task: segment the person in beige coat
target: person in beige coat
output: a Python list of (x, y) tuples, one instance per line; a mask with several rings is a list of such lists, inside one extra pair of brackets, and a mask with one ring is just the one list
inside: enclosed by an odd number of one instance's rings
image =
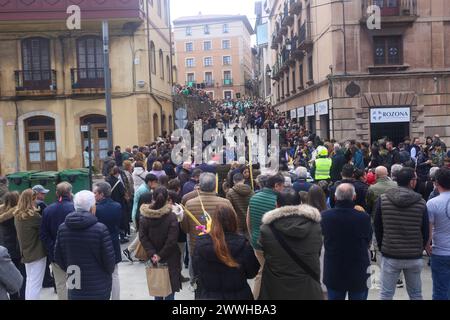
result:
[[(216, 176), (211, 173), (202, 173), (200, 176), (200, 186), (197, 197), (188, 201), (185, 206), (188, 211), (192, 213), (201, 224), (206, 225), (206, 222), (204, 214), (204, 210), (210, 215), (212, 216), (219, 205), (228, 207), (235, 213), (232, 205), (229, 200), (217, 196), (215, 192), (216, 188)], [(181, 225), (182, 229), (188, 236), (189, 253), (192, 258), (193, 255), (197, 238), (201, 232), (196, 229), (196, 224), (187, 213), (185, 214)], [(191, 279), (194, 279), (194, 275), (192, 267), (191, 258), (189, 261), (189, 270)]]
[(26, 189), (20, 196), (16, 211), (14, 213), (14, 220), (21, 253), (22, 261), (25, 265), (27, 277), (26, 279), (25, 300), (39, 300), (46, 268), (46, 258), (47, 254), (44, 245), (40, 239), (40, 228), (42, 218), (34, 205), (36, 194), (32, 189)]

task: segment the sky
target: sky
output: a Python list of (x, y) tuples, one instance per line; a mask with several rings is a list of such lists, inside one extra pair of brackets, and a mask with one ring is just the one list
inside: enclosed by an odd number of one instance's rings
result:
[(172, 21), (183, 16), (193, 16), (198, 15), (200, 11), (203, 15), (216, 14), (236, 14), (247, 15), (252, 26), (255, 24), (254, 5), (255, 0), (171, 0), (171, 17)]

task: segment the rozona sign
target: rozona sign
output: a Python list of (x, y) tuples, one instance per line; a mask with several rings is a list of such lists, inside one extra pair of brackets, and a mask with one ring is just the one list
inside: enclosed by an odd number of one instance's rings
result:
[(407, 107), (403, 108), (383, 108), (371, 109), (371, 123), (393, 123), (406, 122), (410, 122), (410, 108)]

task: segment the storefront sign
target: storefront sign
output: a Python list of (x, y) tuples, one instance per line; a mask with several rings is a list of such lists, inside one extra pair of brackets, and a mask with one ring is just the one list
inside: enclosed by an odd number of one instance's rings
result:
[(315, 104), (306, 106), (306, 115), (307, 117), (312, 116), (316, 115), (315, 114), (315, 107), (314, 105)]
[(297, 117), (300, 118), (304, 118), (305, 116), (305, 108), (303, 107), (301, 107), (297, 109)]
[(316, 103), (316, 110), (317, 114), (322, 115), (327, 115), (328, 113), (328, 100), (323, 101), (318, 103)]
[(371, 109), (371, 123), (393, 123), (406, 122), (410, 122), (410, 108), (378, 108), (376, 109)]
[(290, 111), (290, 118), (292, 119), (296, 119), (297, 117), (296, 109), (294, 109)]

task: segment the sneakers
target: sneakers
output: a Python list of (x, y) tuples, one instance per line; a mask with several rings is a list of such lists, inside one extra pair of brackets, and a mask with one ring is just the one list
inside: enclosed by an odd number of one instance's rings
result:
[(402, 280), (400, 278), (397, 282), (397, 288), (403, 288), (404, 286), (404, 284)]
[(129, 242), (129, 239), (125, 238), (121, 238), (120, 240), (120, 244), (124, 244)]
[(134, 261), (132, 257), (131, 254), (128, 249), (128, 248), (122, 251), (122, 252), (127, 259), (131, 262), (135, 262)]
[(373, 262), (377, 262), (376, 253), (376, 251), (372, 251), (372, 250), (370, 251), (371, 257), (371, 261)]

